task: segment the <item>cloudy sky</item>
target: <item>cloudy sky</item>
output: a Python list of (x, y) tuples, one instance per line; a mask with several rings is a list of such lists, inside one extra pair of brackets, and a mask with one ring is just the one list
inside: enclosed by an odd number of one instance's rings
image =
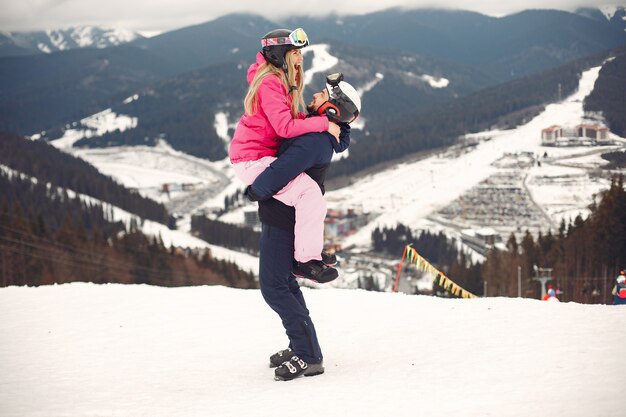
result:
[[(500, 16), (531, 8), (548, 8), (572, 11), (581, 6), (593, 4), (598, 2), (593, 0), (513, 0), (506, 2), (499, 0), (390, 0), (383, 1), (365, 0), (348, 0), (329, 2), (297, 1), (289, 0), (229, 0), (223, 1), (191, 0), (0, 0), (0, 30), (9, 31), (20, 31), (64, 28), (77, 25), (97, 25), (118, 27), (146, 32), (160, 32), (208, 21), (232, 12), (250, 12), (277, 19), (285, 16), (306, 14), (321, 15), (333, 12), (340, 14), (361, 14), (396, 6), (412, 8), (423, 7), (449, 8), (471, 10), (495, 16)], [(600, 1), (605, 6), (625, 5), (626, 0), (611, 2)]]

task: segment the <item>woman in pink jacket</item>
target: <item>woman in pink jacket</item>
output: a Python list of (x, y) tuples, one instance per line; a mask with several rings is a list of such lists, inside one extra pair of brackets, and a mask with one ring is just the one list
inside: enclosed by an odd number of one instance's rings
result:
[[(274, 161), (281, 142), (311, 132), (328, 132), (339, 139), (340, 127), (325, 116), (307, 118), (304, 112), (304, 102), (302, 95), (304, 74), (302, 64), (301, 48), (310, 43), (303, 29), (294, 30), (278, 29), (267, 33), (262, 39), (262, 51), (257, 54), (255, 63), (249, 67), (247, 78), (250, 85), (244, 101), (245, 112), (239, 122), (230, 145), (229, 155), (236, 174), (246, 185), (252, 184), (258, 175)], [(295, 239), (294, 243), (296, 264), (293, 271), (297, 276), (314, 279), (328, 268), (322, 261), (322, 255), (326, 204), (318, 184), (306, 175), (300, 175), (276, 194), (274, 198), (296, 209)]]

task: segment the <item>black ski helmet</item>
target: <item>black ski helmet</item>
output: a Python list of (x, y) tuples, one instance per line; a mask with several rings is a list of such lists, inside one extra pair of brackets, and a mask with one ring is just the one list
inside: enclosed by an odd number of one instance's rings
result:
[(290, 50), (303, 48), (309, 44), (308, 38), (303, 29), (299, 28), (293, 31), (286, 29), (276, 29), (269, 32), (263, 36), (261, 40), (262, 46), (262, 53), (266, 60), (278, 68), (286, 68), (285, 55)]
[(361, 108), (361, 101), (357, 91), (353, 86), (343, 80), (343, 73), (334, 73), (326, 76), (326, 88), (329, 94), (329, 100), (321, 105), (317, 111), (320, 114), (326, 114), (330, 121), (344, 123), (351, 123), (359, 116)]

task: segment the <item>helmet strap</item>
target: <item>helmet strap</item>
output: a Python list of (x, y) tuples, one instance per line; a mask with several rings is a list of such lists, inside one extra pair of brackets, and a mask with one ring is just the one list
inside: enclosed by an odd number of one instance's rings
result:
[(340, 113), (339, 109), (329, 101), (326, 101), (318, 108), (317, 113), (320, 115), (324, 115), (327, 110), (330, 109), (334, 109), (336, 115), (339, 115)]

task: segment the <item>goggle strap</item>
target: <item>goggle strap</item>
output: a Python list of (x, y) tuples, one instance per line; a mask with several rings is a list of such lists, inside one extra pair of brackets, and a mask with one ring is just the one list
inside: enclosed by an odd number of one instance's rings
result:
[(261, 39), (261, 43), (263, 47), (270, 46), (288, 45), (292, 44), (289, 38), (281, 37), (277, 38), (273, 38)]
[(299, 28), (291, 32), (288, 37), (281, 37), (261, 39), (261, 43), (263, 47), (273, 46), (288, 45), (293, 45), (297, 47), (303, 47), (309, 44), (308, 38), (304, 30)]

